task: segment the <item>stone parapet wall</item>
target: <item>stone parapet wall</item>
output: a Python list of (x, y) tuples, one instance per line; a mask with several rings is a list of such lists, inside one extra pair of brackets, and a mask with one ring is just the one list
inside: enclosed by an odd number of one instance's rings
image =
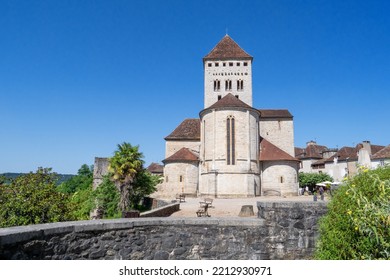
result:
[(180, 203), (174, 203), (172, 204), (167, 205), (148, 211), (144, 212), (139, 215), (142, 217), (168, 217), (175, 212), (179, 211), (180, 209)]
[(264, 242), (267, 245), (261, 249), (270, 259), (299, 259), (302, 255), (306, 258), (310, 258), (314, 252), (315, 246), (315, 242), (318, 237), (319, 231), (318, 221), (327, 211), (327, 202), (257, 202), (258, 213), (258, 217), (264, 224), (264, 229), (267, 233)]
[(177, 259), (310, 259), (314, 250), (314, 243), (318, 233), (317, 219), (326, 212), (326, 203), (274, 203), (258, 202), (259, 218), (149, 218), (101, 220), (70, 222), (36, 225), (0, 229), (0, 259)]

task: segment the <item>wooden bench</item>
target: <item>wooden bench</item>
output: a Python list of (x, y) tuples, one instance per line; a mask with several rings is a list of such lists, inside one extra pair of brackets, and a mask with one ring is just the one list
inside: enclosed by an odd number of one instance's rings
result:
[(185, 202), (185, 194), (182, 194), (178, 193), (177, 195), (176, 193), (176, 199), (178, 199), (180, 203)]
[(210, 215), (208, 213), (208, 209), (213, 207), (212, 205), (213, 199), (207, 198), (205, 198), (204, 201), (200, 201), (199, 203), (200, 203), (199, 209), (196, 212), (197, 216), (200, 217), (210, 217)]

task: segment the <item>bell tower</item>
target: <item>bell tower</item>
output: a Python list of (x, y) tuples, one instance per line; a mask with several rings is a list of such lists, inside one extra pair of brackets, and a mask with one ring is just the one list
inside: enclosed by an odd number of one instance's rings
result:
[(204, 109), (209, 107), (225, 96), (230, 93), (250, 106), (252, 106), (252, 65), (253, 57), (244, 51), (229, 35), (225, 35), (221, 41), (214, 47), (210, 53), (203, 58), (204, 70)]

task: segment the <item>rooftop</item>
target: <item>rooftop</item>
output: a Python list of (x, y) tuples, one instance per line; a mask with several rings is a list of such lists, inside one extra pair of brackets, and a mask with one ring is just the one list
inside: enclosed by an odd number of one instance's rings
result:
[(253, 59), (253, 57), (251, 56), (242, 49), (229, 35), (225, 35), (222, 39), (211, 51), (211, 52), (204, 57), (204, 60), (209, 60), (209, 59), (213, 60), (218, 59), (224, 60), (231, 59)]
[(281, 160), (286, 161), (299, 161), (298, 159), (293, 157), (286, 152), (277, 147), (273, 144), (261, 137), (260, 142), (260, 161), (277, 161)]
[(168, 140), (194, 140), (199, 141), (200, 139), (200, 120), (198, 119), (185, 119), (173, 132), (163, 139)]
[(199, 159), (198, 155), (197, 155), (189, 149), (187, 148), (181, 148), (180, 150), (175, 153), (171, 156), (162, 161), (165, 163), (174, 162), (195, 162), (199, 161)]

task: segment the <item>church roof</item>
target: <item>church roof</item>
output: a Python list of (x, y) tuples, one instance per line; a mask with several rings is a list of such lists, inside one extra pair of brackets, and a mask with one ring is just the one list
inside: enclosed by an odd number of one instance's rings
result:
[(163, 167), (164, 169), (163, 165), (156, 163), (151, 163), (147, 168), (148, 171), (155, 174), (156, 173), (163, 173)]
[(204, 57), (204, 60), (213, 59), (249, 59), (253, 60), (253, 57), (251, 56), (242, 49), (229, 35), (225, 35), (221, 41), (211, 50), (211, 52)]
[(255, 109), (253, 108), (230, 93), (228, 93), (228, 94), (206, 109), (228, 108), (238, 108), (236, 107), (242, 108)]
[(262, 161), (299, 161), (298, 159), (290, 155), (265, 139), (261, 137), (260, 142), (260, 153), (259, 160)]
[(163, 139), (168, 140), (200, 140), (200, 120), (198, 119), (185, 119), (173, 132)]
[(199, 157), (193, 152), (187, 148), (184, 148), (184, 147), (169, 157), (162, 161), (165, 163), (172, 162), (195, 162), (199, 161)]
[(390, 158), (390, 145), (389, 145), (385, 147), (379, 151), (374, 154), (373, 153), (372, 159), (383, 159)]
[(259, 109), (261, 118), (291, 118), (293, 117), (290, 112), (286, 109)]

